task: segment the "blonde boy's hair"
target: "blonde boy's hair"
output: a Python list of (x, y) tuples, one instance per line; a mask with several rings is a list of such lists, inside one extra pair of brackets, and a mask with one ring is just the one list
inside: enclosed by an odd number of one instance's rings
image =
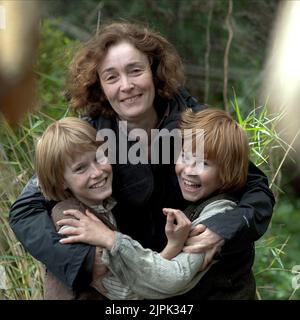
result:
[[(206, 158), (216, 161), (219, 168), (219, 175), (222, 185), (221, 191), (236, 190), (244, 186), (247, 180), (249, 156), (249, 143), (246, 133), (242, 128), (230, 115), (231, 114), (219, 109), (209, 108), (196, 113), (189, 109), (188, 111), (183, 112), (180, 125), (180, 130), (191, 129), (204, 129), (204, 153)], [(195, 146), (195, 139), (193, 139), (193, 149)]]
[(70, 192), (68, 190), (64, 190), (64, 173), (66, 165), (75, 155), (89, 151), (95, 150), (96, 151), (101, 142), (96, 141), (96, 130), (84, 121), (74, 117), (67, 117), (50, 124), (38, 142), (36, 147), (35, 160), (35, 166), (39, 184), (40, 187), (44, 196), (50, 199), (58, 201), (63, 200), (71, 196)]

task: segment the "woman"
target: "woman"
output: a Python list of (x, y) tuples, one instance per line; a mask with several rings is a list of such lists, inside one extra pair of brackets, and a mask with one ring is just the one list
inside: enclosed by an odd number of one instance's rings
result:
[[(136, 128), (144, 129), (148, 134), (154, 128), (171, 130), (177, 127), (181, 112), (188, 107), (195, 111), (203, 108), (182, 88), (184, 81), (182, 62), (172, 45), (162, 36), (138, 25), (126, 23), (114, 23), (103, 27), (97, 35), (83, 46), (75, 58), (70, 70), (70, 102), (73, 109), (87, 114), (86, 120), (97, 129), (112, 129), (117, 135), (117, 159), (124, 155), (137, 141), (128, 141), (126, 149), (121, 141), (121, 137)], [(226, 263), (226, 255), (235, 253), (239, 257), (239, 250), (261, 237), (266, 230), (271, 218), (274, 199), (263, 173), (250, 164), (247, 184), (238, 207), (225, 216), (221, 214), (210, 218), (194, 229), (187, 241), (185, 251), (198, 252), (208, 250), (226, 240), (221, 256), (226, 266), (219, 269), (213, 266), (201, 282), (186, 296), (197, 298), (234, 298), (240, 295), (240, 283), (251, 283), (254, 279), (244, 279), (245, 271), (241, 268), (239, 274), (234, 273)], [(162, 249), (166, 240), (164, 234), (165, 219), (162, 211), (162, 207), (183, 209), (188, 205), (182, 197), (177, 181), (173, 164), (132, 164), (127, 161), (114, 165), (113, 195), (118, 203), (113, 212), (116, 218), (120, 231), (131, 236), (145, 247), (158, 251)], [(36, 179), (32, 179), (12, 206), (10, 214), (10, 224), (19, 240), (32, 255), (45, 264), (54, 275), (69, 287), (81, 289), (89, 284), (95, 275), (97, 268), (94, 264), (95, 247), (81, 244), (63, 246), (58, 243), (60, 236), (56, 233), (48, 214), (53, 205), (42, 197), (37, 185)], [(128, 132), (119, 129), (120, 121), (127, 121)], [(230, 244), (233, 238), (235, 246)], [(239, 270), (236, 264), (233, 269)]]

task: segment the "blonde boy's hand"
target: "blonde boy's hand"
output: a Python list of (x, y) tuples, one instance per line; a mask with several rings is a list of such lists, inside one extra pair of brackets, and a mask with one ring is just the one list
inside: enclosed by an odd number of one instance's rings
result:
[(161, 253), (161, 255), (167, 259), (170, 259), (177, 255), (181, 250), (189, 234), (191, 226), (191, 222), (182, 211), (168, 208), (163, 208), (163, 212), (167, 217), (165, 229), (166, 237), (167, 235), (168, 241), (167, 245)]
[(97, 246), (101, 246), (110, 250), (112, 247), (115, 240), (115, 232), (107, 227), (105, 224), (94, 215), (87, 210), (85, 215), (79, 211), (70, 209), (65, 211), (64, 210), (64, 214), (73, 216), (73, 218), (62, 219), (56, 223), (61, 227), (67, 224), (68, 228), (61, 228), (58, 233), (67, 236), (67, 238), (62, 238), (59, 243), (66, 244), (80, 242), (86, 243)]
[(178, 245), (183, 246), (183, 244), (187, 238), (190, 232), (191, 224), (190, 220), (189, 220), (183, 212), (179, 210), (167, 208), (163, 208), (163, 212), (167, 217), (165, 229), (165, 232), (169, 242), (175, 245)]

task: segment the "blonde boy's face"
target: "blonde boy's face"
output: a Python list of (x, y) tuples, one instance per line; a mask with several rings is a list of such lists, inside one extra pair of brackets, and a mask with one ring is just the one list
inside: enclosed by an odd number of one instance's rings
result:
[(98, 205), (112, 194), (112, 166), (103, 159), (102, 163), (97, 162), (96, 155), (96, 149), (93, 151), (88, 151), (81, 154), (75, 154), (71, 161), (67, 164), (64, 173), (64, 189), (69, 189), (78, 200), (89, 206)]
[(204, 199), (208, 197), (218, 190), (221, 186), (221, 182), (219, 178), (219, 170), (218, 166), (214, 161), (210, 160), (204, 160), (203, 166), (197, 165), (196, 159), (191, 158), (186, 161), (182, 159), (177, 161), (175, 169), (183, 197), (188, 201), (195, 202), (201, 199)]

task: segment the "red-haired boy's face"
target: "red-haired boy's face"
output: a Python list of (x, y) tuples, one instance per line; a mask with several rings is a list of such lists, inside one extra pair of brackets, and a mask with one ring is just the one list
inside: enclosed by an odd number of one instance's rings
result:
[(207, 198), (217, 191), (221, 186), (221, 182), (219, 178), (219, 168), (217, 164), (212, 160), (204, 160), (204, 163), (200, 166), (195, 159), (193, 160), (192, 158), (187, 161), (181, 160), (177, 161), (175, 169), (183, 197), (188, 201), (195, 202), (201, 199)]

